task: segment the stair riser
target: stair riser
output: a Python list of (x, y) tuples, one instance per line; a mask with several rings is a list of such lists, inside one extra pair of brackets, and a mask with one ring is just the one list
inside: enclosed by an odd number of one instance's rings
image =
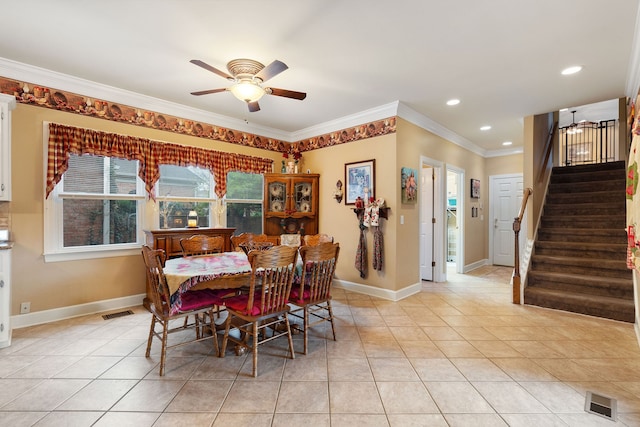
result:
[(588, 206), (581, 206), (580, 204), (550, 205), (545, 206), (544, 211), (544, 215), (557, 215), (562, 216), (567, 215), (571, 216), (598, 215), (619, 215), (620, 213), (625, 211), (626, 207), (625, 203), (620, 203), (612, 204), (614, 203), (603, 206), (593, 206), (593, 204), (588, 204)]
[(626, 171), (626, 166), (624, 161), (616, 161), (614, 162), (601, 163), (596, 165), (591, 164), (585, 165), (577, 165), (561, 167), (555, 167), (553, 170), (553, 175), (568, 175), (591, 174), (614, 170), (615, 171)]
[(546, 200), (546, 205), (557, 205), (580, 204), (590, 204), (596, 201), (603, 203), (619, 203), (617, 204), (625, 203), (624, 195), (617, 194), (621, 191), (618, 188), (618, 192), (605, 192), (597, 194), (589, 193), (556, 194), (548, 194)]
[(592, 229), (596, 228), (603, 229), (612, 229), (619, 228), (624, 229), (626, 222), (626, 218), (623, 216), (607, 216), (592, 218), (585, 216), (581, 216), (565, 217), (567, 216), (549, 218), (546, 214), (541, 220), (541, 226), (547, 228), (556, 228), (560, 227), (565, 228), (587, 228)]
[(541, 247), (536, 244), (535, 253), (539, 255), (559, 256), (566, 257), (573, 256), (581, 258), (594, 259), (620, 260), (620, 250), (613, 250), (613, 251), (604, 249), (600, 250), (586, 249), (581, 250), (577, 249), (558, 248), (550, 247)]
[(629, 311), (617, 309), (609, 309), (606, 307), (586, 307), (579, 304), (573, 304), (561, 298), (555, 299), (539, 298), (535, 296), (528, 295), (525, 289), (525, 304), (535, 305), (537, 306), (584, 314), (604, 318), (632, 323), (635, 321), (635, 315), (633, 311)]
[(554, 194), (561, 193), (565, 194), (582, 193), (592, 193), (596, 187), (598, 191), (618, 191), (625, 186), (625, 182), (624, 178), (621, 180), (611, 180), (599, 182), (580, 182), (560, 183), (550, 184), (548, 190), (548, 194)]
[(608, 277), (628, 279), (631, 280), (632, 276), (631, 271), (626, 268), (626, 263), (617, 268), (606, 268), (595, 266), (591, 266), (569, 265), (557, 263), (541, 262), (532, 260), (532, 269), (540, 271), (557, 272), (576, 274), (580, 274), (588, 276), (601, 277), (605, 278)]
[(588, 285), (564, 282), (541, 277), (527, 277), (527, 286), (549, 289), (560, 290), (576, 293), (628, 299), (633, 299), (634, 294), (633, 287), (627, 287), (625, 288), (608, 286), (610, 285), (605, 282), (603, 282), (598, 286), (594, 284), (590, 286)]
[(600, 171), (602, 172), (597, 172), (573, 174), (553, 174), (550, 180), (550, 184), (554, 185), (557, 184), (577, 183), (594, 182), (600, 182), (612, 180), (615, 181), (626, 180), (626, 175), (625, 171)]
[(626, 242), (626, 233), (623, 229), (615, 230), (577, 230), (552, 228), (552, 229), (545, 228), (538, 231), (538, 240), (543, 241), (555, 241), (564, 242), (569, 240), (573, 242), (580, 242), (603, 243), (608, 244), (612, 242), (617, 243)]

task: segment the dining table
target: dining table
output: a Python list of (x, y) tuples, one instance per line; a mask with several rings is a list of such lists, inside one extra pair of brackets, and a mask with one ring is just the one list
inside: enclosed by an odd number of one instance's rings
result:
[[(251, 281), (252, 267), (248, 260), (247, 254), (243, 251), (233, 251), (213, 254), (172, 258), (166, 260), (163, 270), (170, 293), (170, 313), (174, 314), (180, 311), (182, 302), (181, 295), (189, 290), (212, 289), (230, 289), (249, 288)], [(298, 257), (294, 272), (293, 285), (299, 285), (302, 274), (302, 259)]]
[(252, 268), (246, 254), (240, 251), (213, 254), (172, 258), (165, 261), (163, 269), (170, 295), (170, 313), (177, 313), (181, 306), (181, 296), (185, 291), (204, 289), (236, 289), (250, 286)]

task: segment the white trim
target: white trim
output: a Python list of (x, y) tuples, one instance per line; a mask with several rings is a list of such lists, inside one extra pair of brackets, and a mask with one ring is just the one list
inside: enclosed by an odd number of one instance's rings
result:
[(487, 151), (468, 140), (431, 119), (405, 105), (406, 104), (399, 103), (398, 108), (398, 116), (418, 126), (474, 153), (483, 157), (486, 155)]
[[(465, 219), (464, 212), (466, 212), (466, 179), (466, 173), (464, 169), (450, 164), (445, 164), (445, 175), (443, 179), (445, 180), (445, 210), (447, 205), (446, 195), (447, 193), (447, 174), (449, 170), (457, 174), (458, 178), (456, 191), (457, 195), (456, 200), (457, 198), (457, 225), (458, 229), (457, 233), (455, 270), (457, 274), (463, 274), (464, 269), (465, 251)], [(445, 246), (445, 262), (448, 252), (448, 247)], [(447, 229), (448, 225), (445, 222), (445, 233), (449, 233)]]
[(483, 259), (473, 263), (465, 265), (463, 274), (465, 274), (473, 270), (481, 267), (486, 265), (490, 265), (488, 259)]
[(146, 293), (124, 297), (98, 301), (82, 304), (34, 312), (26, 314), (15, 315), (11, 317), (11, 324), (13, 329), (21, 328), (31, 326), (67, 319), (107, 311), (142, 305)]
[(376, 107), (357, 113), (337, 119), (315, 125), (296, 131), (292, 132), (290, 136), (292, 141), (297, 141), (325, 134), (360, 125), (366, 123), (391, 117), (396, 116), (398, 112), (399, 101), (395, 101), (390, 103)]
[(0, 103), (4, 103), (7, 104), (9, 110), (13, 110), (16, 106), (16, 100), (14, 96), (1, 93), (0, 94)]
[(499, 157), (511, 155), (516, 154), (522, 154), (524, 151), (523, 147), (515, 147), (515, 148), (486, 151), (484, 157), (487, 158)]
[[(446, 256), (446, 240), (444, 237), (446, 233), (446, 208), (447, 204), (446, 199), (446, 168), (443, 162), (421, 155), (420, 158), (420, 169), (426, 165), (434, 169), (436, 182), (435, 180), (433, 199), (434, 200), (433, 213), (436, 222), (435, 223), (433, 237), (433, 259), (436, 264), (433, 277), (433, 282), (445, 282), (447, 265)], [(420, 277), (420, 265), (418, 265), (418, 277)], [(425, 255), (421, 251), (419, 260)], [(421, 203), (419, 209), (423, 209)]]
[(414, 295), (420, 292), (422, 287), (422, 283), (415, 283), (397, 291), (388, 290), (358, 283), (338, 279), (334, 279), (333, 283), (336, 288), (354, 292), (393, 301), (399, 301), (412, 295)]
[(141, 244), (135, 243), (136, 247), (132, 248), (108, 249), (96, 250), (86, 247), (77, 248), (73, 250), (68, 250), (65, 252), (57, 252), (45, 253), (43, 254), (45, 262), (57, 262), (81, 260), (127, 256), (140, 256), (141, 248)]
[(627, 79), (625, 89), (625, 95), (635, 102), (637, 96), (640, 89), (640, 7), (637, 8), (636, 15), (634, 33), (632, 40), (632, 45), (631, 52), (627, 74)]

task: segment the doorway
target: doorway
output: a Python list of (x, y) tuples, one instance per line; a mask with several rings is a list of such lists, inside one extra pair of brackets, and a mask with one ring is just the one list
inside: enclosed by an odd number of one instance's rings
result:
[(443, 163), (421, 156), (420, 173), (420, 193), (419, 204), (420, 232), (419, 252), (420, 276), (421, 280), (441, 282), (446, 280), (445, 233), (446, 226), (445, 216), (446, 204), (444, 198), (446, 180), (443, 179)]
[[(490, 192), (491, 196), (490, 215), (491, 220), (489, 234), (490, 253), (492, 254), (492, 264), (513, 267), (515, 254), (513, 224), (514, 218), (518, 216), (519, 210), (522, 203), (524, 186), (522, 173), (490, 176)], [(520, 232), (520, 236), (527, 236), (526, 220), (523, 219)], [(520, 239), (521, 245), (523, 245), (525, 239)], [(522, 246), (518, 249), (522, 253)]]
[(446, 171), (447, 175), (446, 186), (446, 226), (446, 260), (449, 265), (454, 265), (456, 273), (462, 274), (464, 271), (464, 243), (463, 238), (464, 202), (464, 171), (458, 168), (448, 165)]

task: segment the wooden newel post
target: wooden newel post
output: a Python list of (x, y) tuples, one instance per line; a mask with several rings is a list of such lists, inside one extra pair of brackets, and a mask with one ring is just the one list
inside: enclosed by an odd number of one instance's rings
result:
[(514, 218), (513, 227), (514, 234), (515, 238), (514, 259), (514, 270), (512, 284), (513, 282), (513, 298), (512, 302), (515, 304), (520, 304), (520, 278), (519, 255), (519, 235), (521, 224), (520, 218)]

